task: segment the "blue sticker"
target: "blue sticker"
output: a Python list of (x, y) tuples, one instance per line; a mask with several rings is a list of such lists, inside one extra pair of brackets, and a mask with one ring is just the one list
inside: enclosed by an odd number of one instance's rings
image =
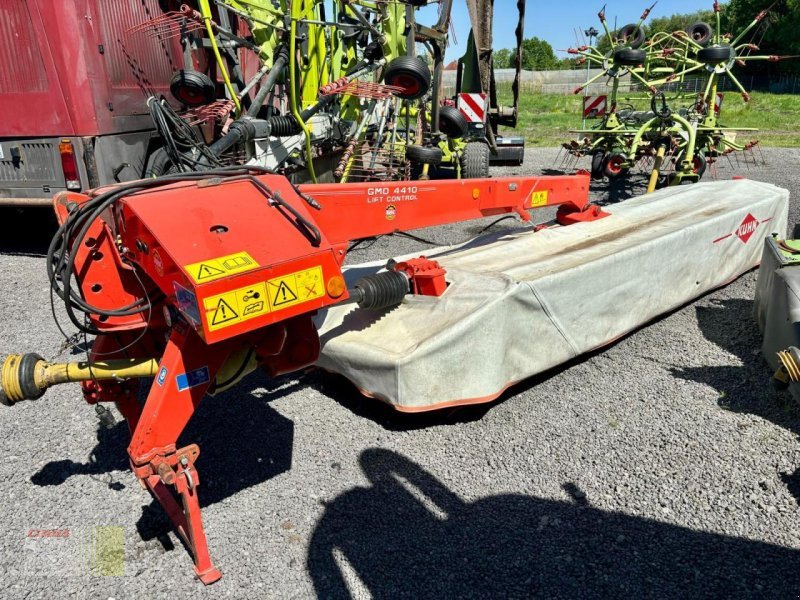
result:
[(183, 391), (200, 385), (207, 384), (210, 380), (209, 371), (207, 365), (177, 376), (176, 381), (179, 391)]
[(173, 282), (178, 309), (196, 326), (200, 326), (200, 316), (196, 296), (193, 292), (185, 288), (176, 282)]
[(167, 368), (162, 366), (159, 372), (156, 380), (159, 386), (163, 386), (166, 380), (166, 379), (168, 372)]

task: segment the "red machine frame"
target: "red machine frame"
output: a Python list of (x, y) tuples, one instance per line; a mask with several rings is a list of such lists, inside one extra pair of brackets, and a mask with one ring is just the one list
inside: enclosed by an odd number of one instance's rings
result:
[[(510, 213), (528, 222), (530, 209), (558, 206), (557, 220), (563, 224), (602, 218), (607, 214), (588, 202), (589, 173), (572, 176), (514, 177), (495, 179), (313, 185), (297, 188), (282, 176), (272, 175), (211, 178), (197, 182), (180, 182), (123, 197), (92, 225), (76, 259), (76, 273), (83, 295), (98, 308), (112, 309), (146, 296), (164, 295), (148, 312), (124, 317), (88, 316), (100, 331), (90, 358), (160, 357), (158, 373), (143, 406), (136, 399), (137, 381), (87, 381), (82, 386), (87, 403), (114, 402), (128, 422), (132, 437), (128, 450), (134, 474), (161, 504), (193, 555), (197, 577), (207, 585), (222, 577), (209, 556), (197, 494), (199, 479), (195, 464), (200, 449), (195, 445), (177, 449), (176, 442), (204, 395), (218, 385), (217, 374), (232, 353), (245, 348), (254, 353), (259, 365), (272, 376), (311, 366), (319, 356), (320, 343), (312, 318), (317, 310), (349, 299), (341, 269), (350, 241), (392, 232)], [(407, 275), (411, 292), (439, 296), (446, 290), (445, 270), (425, 257), (395, 265), (394, 269)], [(90, 196), (63, 192), (53, 201), (61, 222)]]

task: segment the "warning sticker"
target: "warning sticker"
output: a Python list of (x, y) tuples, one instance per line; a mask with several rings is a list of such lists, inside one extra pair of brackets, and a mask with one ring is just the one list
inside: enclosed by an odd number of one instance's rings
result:
[(269, 303), (267, 297), (266, 284), (262, 282), (204, 299), (204, 306), (208, 328), (211, 331), (230, 326), (267, 313), (270, 311)]
[(220, 278), (254, 269), (260, 266), (248, 253), (244, 252), (237, 253), (188, 265), (184, 267), (189, 275), (196, 283), (200, 284), (215, 280)]
[(547, 205), (548, 199), (548, 190), (534, 191), (531, 197), (531, 207), (543, 206)]
[(305, 270), (270, 280), (267, 283), (268, 296), (273, 312), (325, 296), (321, 266)]

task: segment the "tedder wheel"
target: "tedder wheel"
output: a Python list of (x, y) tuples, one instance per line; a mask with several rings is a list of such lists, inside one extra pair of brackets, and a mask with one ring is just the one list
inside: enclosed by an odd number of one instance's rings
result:
[(475, 141), (466, 143), (461, 159), (461, 177), (465, 179), (485, 178), (489, 177), (490, 152), (489, 146), (486, 143), (478, 141)]
[[(702, 178), (703, 175), (707, 167), (707, 160), (704, 153), (700, 151), (695, 152), (692, 162), (693, 164), (692, 172), (698, 175), (698, 178)], [(679, 165), (683, 160), (683, 154), (679, 154), (675, 162)]]
[(441, 106), (439, 114), (439, 130), (448, 137), (453, 139), (462, 138), (468, 134), (468, 122), (462, 113), (456, 108), (449, 106)]
[(711, 26), (704, 22), (697, 22), (687, 27), (685, 30), (689, 37), (698, 44), (704, 45), (711, 40), (713, 33)]
[(598, 149), (593, 152), (592, 156), (591, 167), (591, 177), (594, 179), (602, 179), (604, 172), (604, 162), (606, 151), (602, 149)]
[(716, 65), (720, 63), (726, 63), (736, 56), (733, 48), (729, 45), (720, 45), (718, 46), (712, 46), (700, 49), (697, 54), (698, 61), (707, 65)]
[(615, 65), (622, 66), (638, 66), (643, 64), (646, 59), (646, 54), (644, 50), (629, 48), (619, 48), (613, 52), (613, 61)]
[(396, 86), (404, 90), (397, 95), (406, 100), (417, 99), (425, 95), (431, 87), (431, 73), (427, 64), (420, 57), (400, 56), (391, 61), (385, 71), (384, 80), (387, 85)]
[(625, 165), (627, 158), (623, 153), (615, 152), (610, 154), (605, 158), (603, 166), (603, 173), (611, 180), (620, 178), (620, 177), (624, 176), (628, 169)]
[(215, 86), (212, 80), (206, 74), (192, 70), (180, 70), (175, 73), (170, 82), (170, 90), (173, 96), (184, 105), (189, 106), (200, 106), (212, 102), (215, 97)]
[(408, 145), (406, 148), (406, 156), (410, 161), (423, 164), (437, 165), (441, 163), (444, 155), (443, 151), (437, 147), (427, 147), (416, 145)]
[(620, 29), (617, 35), (617, 39), (622, 43), (627, 45), (633, 49), (637, 49), (644, 43), (646, 38), (644, 28), (633, 24), (628, 24)]

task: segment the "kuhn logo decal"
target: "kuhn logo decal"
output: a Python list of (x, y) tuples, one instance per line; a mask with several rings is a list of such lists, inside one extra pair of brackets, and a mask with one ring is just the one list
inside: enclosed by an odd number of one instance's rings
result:
[(717, 243), (732, 237), (738, 237), (743, 243), (747, 244), (760, 225), (768, 222), (772, 220), (771, 217), (761, 221), (755, 218), (752, 214), (748, 213), (744, 219), (735, 231), (719, 238), (715, 239), (713, 243)]

